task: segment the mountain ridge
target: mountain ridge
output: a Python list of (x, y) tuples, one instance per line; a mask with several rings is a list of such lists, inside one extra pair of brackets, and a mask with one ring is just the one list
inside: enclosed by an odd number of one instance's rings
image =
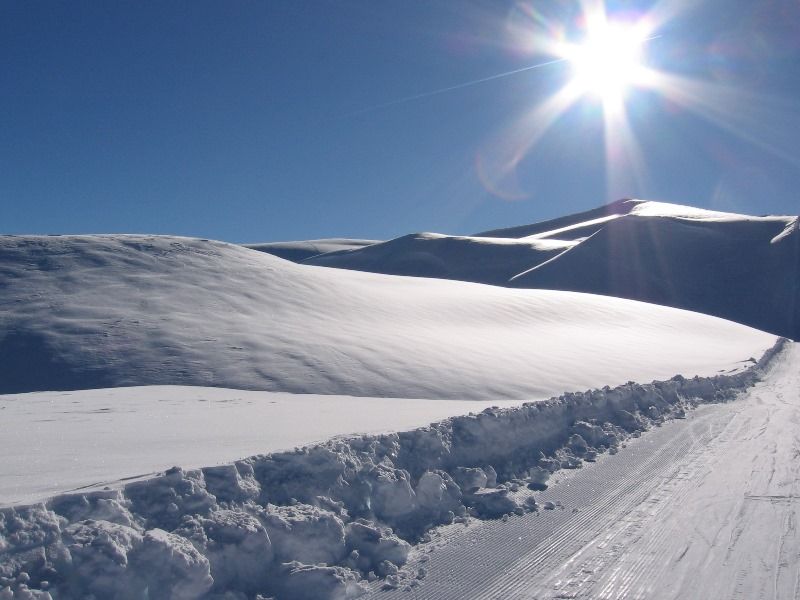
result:
[[(474, 236), (448, 236), (440, 234), (413, 234), (376, 244), (322, 254), (304, 260), (305, 264), (392, 274), (453, 279), (520, 288), (564, 290), (614, 296), (691, 310), (725, 318), (793, 339), (800, 339), (800, 234), (795, 216), (748, 216), (651, 201), (625, 199), (587, 211), (529, 225), (486, 231)], [(539, 245), (546, 242), (553, 244), (547, 251)]]

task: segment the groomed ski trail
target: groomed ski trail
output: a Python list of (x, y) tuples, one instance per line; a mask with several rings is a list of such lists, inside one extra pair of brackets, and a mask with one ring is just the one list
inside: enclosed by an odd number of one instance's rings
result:
[(789, 344), (762, 381), (736, 402), (699, 407), (687, 420), (669, 422), (631, 442), (615, 456), (603, 456), (596, 465), (562, 475), (560, 481), (535, 497), (541, 506), (548, 501), (556, 503), (558, 508), (501, 521), (491, 521), (445, 527), (416, 549), (412, 568), (424, 567), (425, 577), (404, 589), (372, 592), (370, 598), (551, 600), (558, 599), (800, 599), (800, 459), (800, 344)]

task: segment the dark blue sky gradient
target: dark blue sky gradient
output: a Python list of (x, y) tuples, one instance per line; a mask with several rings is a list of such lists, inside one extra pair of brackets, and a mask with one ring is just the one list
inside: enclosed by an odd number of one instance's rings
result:
[[(568, 67), (556, 65), (417, 100), (366, 110), (395, 100), (512, 70), (547, 59), (524, 52), (508, 32), (515, 2), (446, 0), (207, 2), (203, 1), (45, 2), (20, 0), (0, 3), (0, 233), (148, 232), (190, 235), (245, 242), (340, 236), (384, 239), (415, 231), (463, 233), (531, 222), (600, 205), (621, 196), (633, 196), (757, 214), (798, 212), (800, 181), (800, 4), (793, 0), (689, 2), (693, 8), (666, 25), (648, 47), (652, 64), (740, 90), (746, 102), (726, 107), (730, 117), (715, 124), (649, 91), (630, 96), (630, 119), (640, 145), (648, 178), (630, 189), (607, 190), (602, 115), (594, 102), (581, 102), (568, 111), (520, 163), (516, 176), (526, 198), (510, 202), (489, 193), (476, 173), (476, 156), (491, 153), (493, 139), (566, 82)], [(536, 2), (541, 12), (568, 20), (564, 2)], [(642, 11), (653, 3), (617, 1), (611, 10)]]

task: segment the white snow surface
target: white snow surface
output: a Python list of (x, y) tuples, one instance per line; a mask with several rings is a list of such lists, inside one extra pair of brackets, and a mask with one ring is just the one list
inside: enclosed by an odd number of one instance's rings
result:
[(512, 289), (454, 281), (400, 277), (298, 265), (261, 252), (221, 242), (162, 236), (107, 235), (103, 236), (3, 236), (0, 241), (0, 390), (4, 393), (146, 385), (196, 385), (286, 392), (376, 397), (501, 400), (542, 398), (572, 390), (685, 375), (709, 375), (738, 365), (774, 344), (775, 336), (710, 316), (621, 299), (563, 291)]
[(342, 238), (327, 238), (320, 239), (297, 241), (271, 242), (248, 244), (243, 246), (296, 262), (315, 256), (329, 252), (360, 248), (380, 242), (376, 240)]
[(535, 494), (538, 504), (555, 508), (513, 519), (446, 528), (429, 543), (416, 548), (407, 570), (412, 574), (421, 566), (427, 576), (416, 584), (412, 595), (400, 587), (392, 593), (376, 592), (368, 597), (389, 600), (411, 597), (433, 600), (475, 599), (630, 599), (667, 600), (690, 599), (716, 600), (797, 599), (800, 588), (800, 532), (796, 525), (800, 516), (799, 438), (796, 425), (800, 422), (800, 343), (788, 345), (763, 378), (736, 401), (702, 407), (626, 443), (615, 456), (603, 456), (589, 468), (552, 477), (548, 491)]
[[(659, 526), (659, 510), (672, 509), (672, 529), (646, 536), (648, 548), (674, 531), (684, 532), (701, 558), (708, 549), (708, 525), (719, 524), (728, 546), (712, 544), (712, 558), (729, 566), (737, 538), (744, 531), (748, 543), (732, 557), (725, 584), (742, 568), (759, 569), (768, 550), (776, 550), (775, 573), (758, 580), (790, 590), (797, 578), (787, 567), (797, 548), (793, 527), (774, 544), (762, 534), (794, 519), (794, 485), (785, 481), (789, 470), (771, 461), (769, 449), (776, 438), (787, 465), (797, 448), (790, 424), (796, 421), (796, 355), (784, 370), (769, 369), (793, 351), (782, 339), (753, 365), (734, 374), (609, 387), (504, 409), (495, 408), (405, 432), (338, 439), (292, 451), (250, 457), (232, 464), (187, 471), (175, 467), (158, 476), (125, 483), (113, 489), (65, 494), (35, 505), (0, 508), (0, 598), (76, 598), (236, 600), (268, 596), (283, 600), (343, 600), (364, 595), (366, 582), (380, 578), (385, 586), (402, 589), (435, 584), (429, 598), (523, 597), (543, 578), (529, 575), (543, 564), (564, 565), (578, 585), (595, 583), (600, 575), (627, 587), (635, 576), (646, 587), (656, 572), (670, 585), (670, 562), (644, 552), (652, 568), (640, 570), (641, 559), (626, 565), (625, 544), (641, 540), (636, 520)], [(710, 447), (709, 460), (687, 470), (685, 455), (703, 459), (703, 450), (718, 428), (710, 421), (684, 432), (670, 427), (670, 420), (683, 418), (701, 403), (734, 401), (745, 390), (765, 381), (764, 374), (783, 377), (767, 382), (773, 397), (762, 399), (729, 430), (726, 446)], [(430, 566), (450, 568), (455, 576), (432, 567), (430, 577), (408, 542), (424, 541), (426, 531), (440, 524), (469, 523), (472, 517), (502, 520), (452, 561), (444, 551)], [(686, 476), (715, 484), (697, 494), (714, 519), (697, 518), (693, 534), (680, 510), (682, 496), (669, 493), (685, 486)], [(600, 460), (599, 466), (584, 469), (589, 478), (553, 488), (552, 502), (545, 491), (540, 507), (529, 492), (551, 482), (547, 477)], [(575, 565), (563, 559), (575, 544), (605, 530), (597, 515), (610, 515), (615, 537), (607, 544), (599, 537), (587, 546), (592, 555)], [(641, 455), (626, 453), (626, 443), (658, 425), (656, 431), (642, 438), (662, 440)], [(739, 509), (741, 484), (754, 495), (744, 499), (770, 503), (750, 518)], [(755, 493), (749, 457), (760, 460), (757, 476), (766, 496)], [(690, 560), (681, 567), (689, 588), (699, 560)], [(737, 486), (728, 491), (723, 466), (731, 466)], [(775, 435), (761, 435), (775, 413)], [(603, 455), (619, 453), (619, 468), (602, 470), (618, 458)], [(569, 512), (562, 509), (577, 504), (581, 509)], [(562, 597), (561, 578), (554, 597)], [(621, 578), (618, 566), (630, 569)]]
[(362, 271), (470, 281), (511, 287), (578, 291), (638, 300), (701, 312), (738, 322), (793, 339), (800, 339), (800, 241), (796, 216), (754, 216), (720, 212), (674, 204), (640, 200), (622, 200), (589, 211), (535, 224), (490, 231), (468, 236), (448, 236), (440, 234), (412, 234), (378, 244), (311, 257), (305, 263)]
[(331, 395), (306, 395), (184, 386), (146, 386), (61, 392), (38, 392), (0, 396), (0, 453), (3, 457), (3, 468), (0, 472), (0, 505), (34, 502), (70, 490), (100, 487), (124, 479), (151, 474), (178, 465), (185, 468), (197, 468), (231, 462), (249, 456), (321, 442), (335, 436), (408, 430), (456, 415), (479, 411), (489, 406), (513, 406), (519, 401), (477, 401), (369, 398)]

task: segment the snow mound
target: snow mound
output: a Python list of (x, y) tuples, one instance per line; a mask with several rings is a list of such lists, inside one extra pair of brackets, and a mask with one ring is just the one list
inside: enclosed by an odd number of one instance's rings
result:
[(170, 384), (377, 397), (481, 399), (537, 399), (570, 390), (666, 377), (675, 373), (709, 375), (761, 352), (776, 338), (749, 328), (702, 315), (618, 299), (557, 291), (517, 290), (452, 281), (416, 279), (298, 265), (261, 252), (221, 242), (161, 236), (110, 235), (104, 236), (5, 236), (0, 238), (0, 389), (2, 393)]
[(454, 279), (523, 288), (566, 290), (607, 295), (644, 301), (706, 313), (795, 339), (800, 338), (800, 237), (796, 217), (755, 217), (650, 201), (623, 200), (593, 210), (537, 224), (484, 232), (470, 238), (421, 233), (366, 247), (309, 258), (308, 264), (385, 273)]
[(324, 253), (354, 249), (360, 248), (380, 242), (376, 240), (353, 239), (347, 238), (330, 238), (300, 241), (272, 242), (251, 244), (244, 244), (245, 247), (277, 256), (295, 262), (300, 262), (304, 260)]
[(728, 401), (756, 382), (784, 346), (783, 339), (750, 368), (737, 374), (688, 379), (680, 376), (664, 381), (573, 393), (512, 409), (488, 409), (479, 414), (454, 418), (414, 431), (337, 440), (288, 452), (252, 457), (229, 466), (227, 475), (217, 467), (188, 471), (175, 467), (160, 476), (116, 489), (60, 496), (42, 504), (0, 509), (0, 592), (3, 598), (101, 597), (128, 598), (235, 599), (274, 595), (281, 600), (356, 598), (364, 591), (364, 582), (384, 578), (388, 588), (402, 584), (411, 544), (431, 527), (470, 517), (503, 518), (538, 508), (525, 483), (541, 487), (550, 473), (562, 468), (577, 468), (600, 452), (612, 452), (624, 439), (666, 419), (682, 416), (699, 402)]
[(551, 240), (523, 240), (449, 236), (431, 233), (414, 234), (355, 250), (343, 250), (314, 257), (304, 261), (309, 264), (389, 274), (451, 279), (501, 285), (517, 274), (554, 257), (578, 242)]

